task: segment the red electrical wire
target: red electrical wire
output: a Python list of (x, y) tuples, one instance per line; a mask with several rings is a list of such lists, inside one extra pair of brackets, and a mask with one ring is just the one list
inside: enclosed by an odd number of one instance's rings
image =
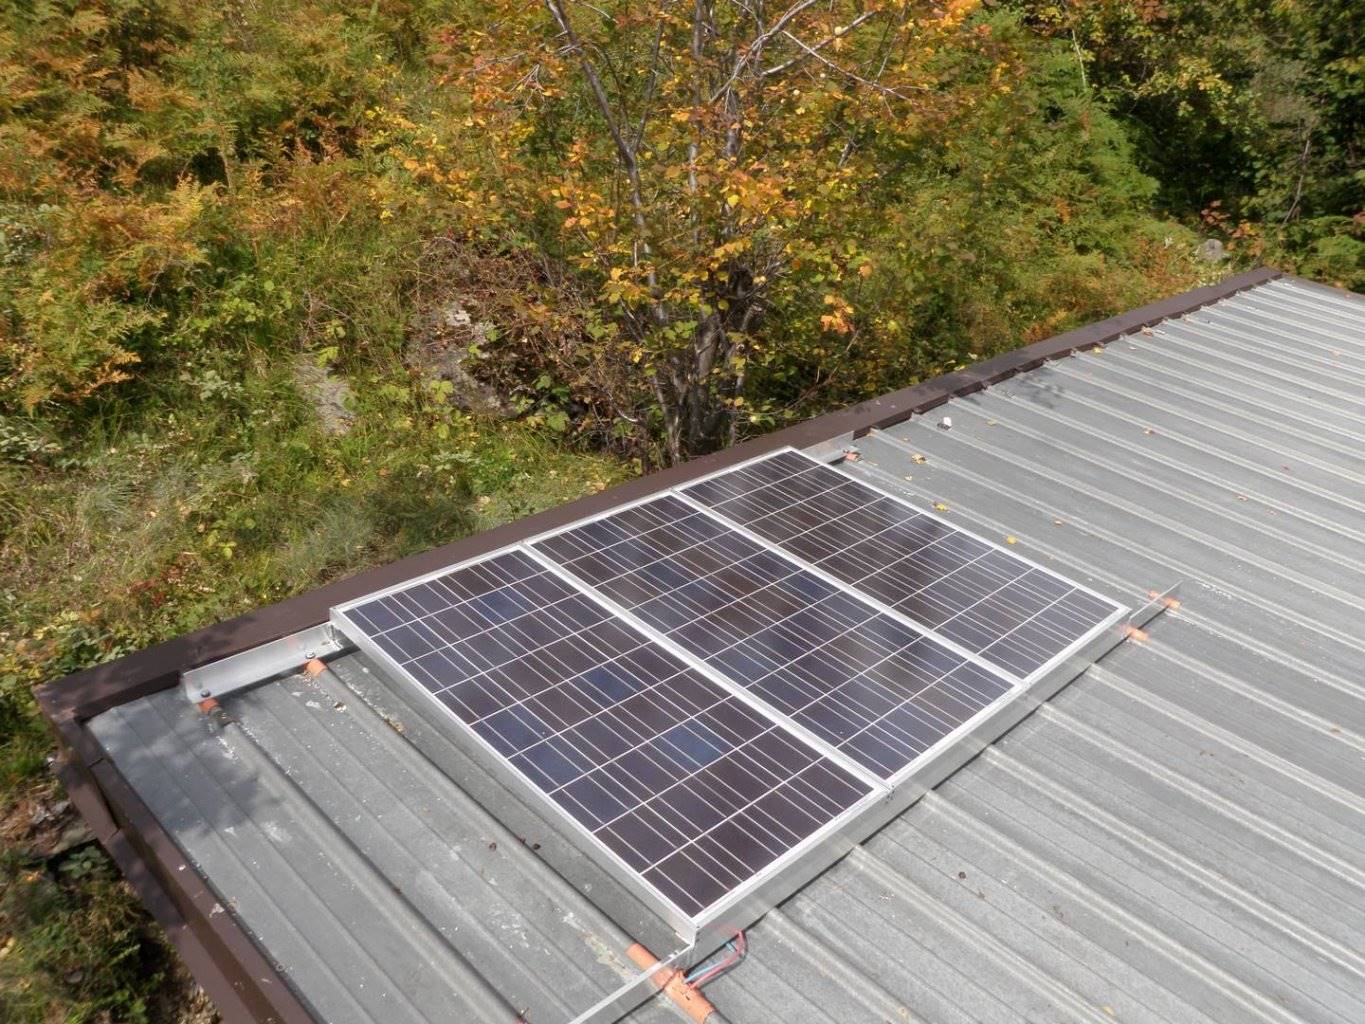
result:
[(744, 931), (739, 931), (727, 945), (729, 951), (724, 959), (701, 974), (687, 979), (689, 984), (698, 988), (738, 965), (747, 955), (747, 939)]

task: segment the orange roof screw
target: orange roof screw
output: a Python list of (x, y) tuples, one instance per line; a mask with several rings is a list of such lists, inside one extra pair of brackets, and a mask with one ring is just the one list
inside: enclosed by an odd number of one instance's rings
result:
[[(1171, 611), (1177, 611), (1181, 607), (1181, 603), (1179, 599), (1172, 597), (1165, 597), (1162, 602), (1165, 608)], [(1148, 594), (1150, 599), (1155, 600), (1161, 596), (1160, 592), (1151, 589)]]
[(218, 701), (211, 697), (206, 699), (202, 700), (197, 703), (197, 707), (200, 712), (204, 714), (208, 714), (219, 707)]
[(323, 673), (325, 669), (325, 665), (320, 659), (312, 658), (303, 665), (303, 672), (310, 678), (316, 678)]
[[(653, 982), (696, 1024), (704, 1024), (715, 1011), (714, 1006), (702, 996), (698, 989), (686, 982), (683, 971), (667, 968), (655, 972)], [(637, 943), (630, 946), (626, 953), (632, 962), (643, 970), (647, 970), (659, 964), (658, 960), (648, 949)]]

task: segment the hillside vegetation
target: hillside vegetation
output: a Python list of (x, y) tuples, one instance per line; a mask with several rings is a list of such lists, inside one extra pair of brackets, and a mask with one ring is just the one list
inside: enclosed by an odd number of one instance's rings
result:
[(1072, 0), (1068, 3), (856, 0), (414, 1), (195, 4), (182, 0), (0, 0), (0, 1019), (15, 1022), (189, 1020), (208, 1015), (103, 856), (81, 833), (45, 765), (52, 748), (30, 699), (33, 685), (376, 564), (762, 432), (1264, 262), (1347, 287), (1362, 287), (1361, 5), (1305, 0)]

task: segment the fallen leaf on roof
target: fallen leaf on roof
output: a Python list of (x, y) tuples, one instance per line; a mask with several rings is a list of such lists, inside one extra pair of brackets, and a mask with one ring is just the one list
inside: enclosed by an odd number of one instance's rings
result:
[(924, 464), (927, 460), (923, 454), (916, 453), (911, 456), (911, 460), (917, 464)]
[(1155, 333), (1150, 326), (1144, 326), (1141, 330), (1142, 335), (1151, 336)]
[(1056, 517), (1053, 521), (1053, 525), (1058, 526), (1066, 525), (1065, 524), (1064, 520)]
[(936, 511), (945, 512), (949, 511), (949, 506), (945, 504), (940, 502), (936, 502), (933, 506)]
[(1005, 537), (1005, 542), (1010, 545), (1014, 545), (1017, 544), (1017, 538), (1013, 535), (1009, 535)]

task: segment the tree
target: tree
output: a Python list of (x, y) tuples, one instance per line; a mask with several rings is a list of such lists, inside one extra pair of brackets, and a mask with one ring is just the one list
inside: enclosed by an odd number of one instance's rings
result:
[[(635, 374), (604, 374), (615, 416), (647, 446), (656, 426), (667, 459), (676, 461), (736, 437), (745, 422), (763, 422), (775, 410), (750, 395), (753, 376), (800, 372), (810, 387), (834, 376), (863, 330), (848, 295), (872, 269), (852, 224), (872, 208), (860, 199), (881, 187), (877, 143), (1002, 86), (997, 82), (947, 89), (934, 55), (946, 45), (987, 51), (990, 35), (967, 23), (976, 0), (930, 3), (796, 0), (776, 7), (759, 0), (681, 0), (601, 6), (564, 0), (544, 0), (543, 9), (500, 3), (495, 17), (447, 33), (447, 80), (469, 97), (467, 124), (495, 139), (482, 173), (450, 183), (483, 223), (502, 233), (513, 223), (595, 282), (612, 315), (597, 330), (601, 357), (634, 366)], [(765, 343), (765, 320), (776, 311), (803, 329), (786, 331), (780, 354)]]

